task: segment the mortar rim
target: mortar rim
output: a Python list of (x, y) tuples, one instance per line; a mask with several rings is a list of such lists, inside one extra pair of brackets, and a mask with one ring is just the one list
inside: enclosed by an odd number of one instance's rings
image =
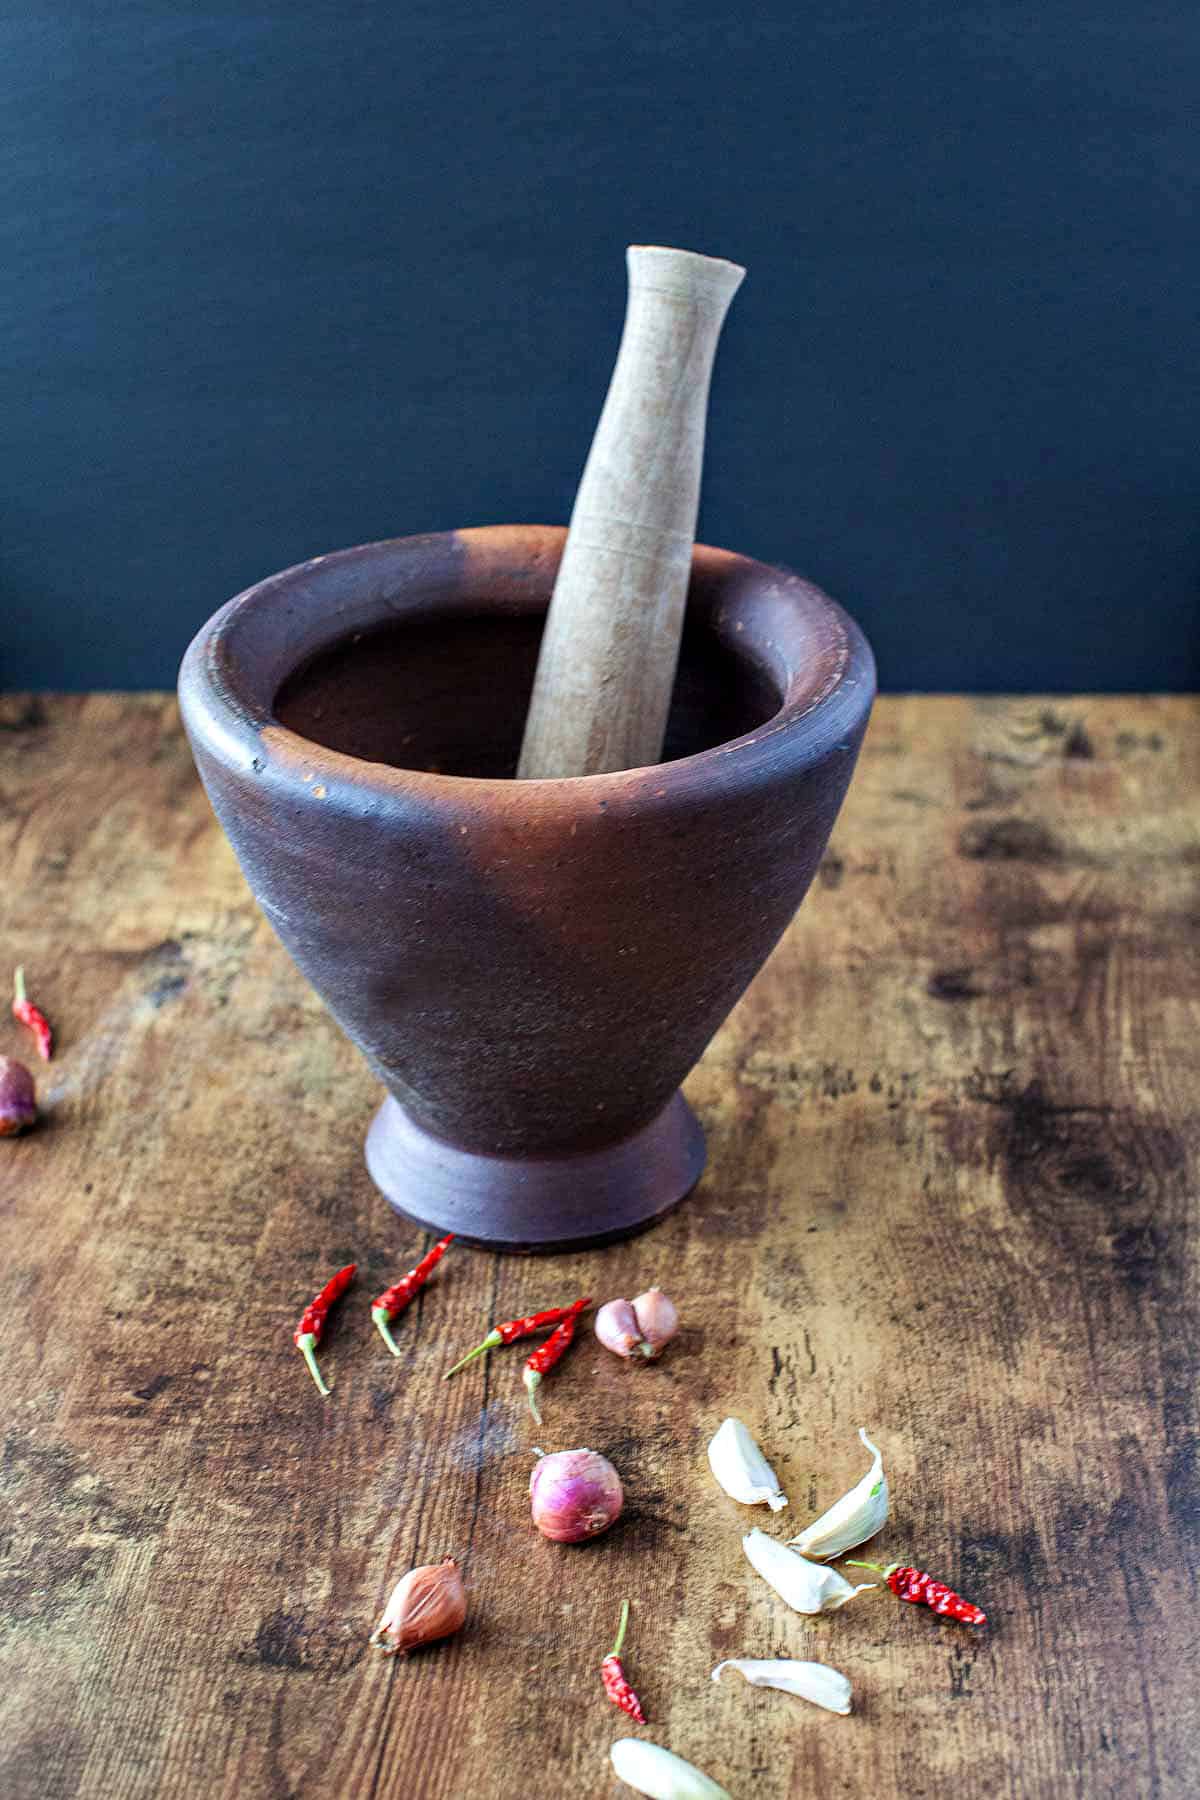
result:
[[(788, 684), (779, 708), (745, 734), (672, 760), (598, 774), (531, 779), (438, 773), (359, 758), (306, 737), (279, 722), (272, 709), (282, 683), (315, 652), (309, 647), (269, 678), (269, 694), (242, 670), (234, 671), (222, 655), (249, 611), (262, 608), (301, 585), (365, 565), (403, 549), (414, 557), (456, 543), (485, 552), (521, 542), (560, 553), (568, 532), (565, 526), (496, 524), (377, 540), (336, 550), (275, 572), (234, 595), (199, 628), (182, 659), (178, 684), (181, 710), (187, 734), (228, 767), (250, 774), (287, 775), (302, 791), (336, 780), (338, 787), (402, 801), (487, 802), (542, 811), (558, 802), (573, 809), (581, 798), (683, 801), (704, 796), (712, 781), (696, 779), (719, 770), (721, 792), (749, 791), (822, 760), (841, 746), (849, 750), (871, 707), (876, 687), (872, 649), (856, 621), (831, 596), (789, 568), (698, 542), (693, 555), (706, 579), (751, 577), (760, 589), (788, 590), (813, 623), (819, 620), (840, 650), (832, 676), (814, 692)], [(398, 616), (385, 607), (373, 624)], [(338, 641), (334, 634), (320, 648)]]

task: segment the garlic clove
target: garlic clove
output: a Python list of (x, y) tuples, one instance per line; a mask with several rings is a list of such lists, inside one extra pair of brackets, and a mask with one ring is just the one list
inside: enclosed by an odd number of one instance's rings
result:
[(773, 1471), (746, 1427), (737, 1419), (727, 1417), (708, 1445), (708, 1458), (714, 1477), (727, 1494), (736, 1501), (749, 1505), (767, 1503), (774, 1512), (785, 1508), (788, 1502)]
[(639, 1349), (648, 1360), (657, 1358), (665, 1346), (677, 1333), (679, 1324), (678, 1313), (673, 1303), (656, 1285), (633, 1300), (632, 1307), (642, 1339)]
[(619, 1779), (637, 1792), (656, 1800), (732, 1800), (729, 1792), (685, 1760), (653, 1743), (632, 1738), (616, 1740), (609, 1751), (613, 1767)]
[(859, 1430), (860, 1439), (873, 1456), (872, 1466), (861, 1480), (812, 1524), (790, 1541), (801, 1554), (826, 1560), (865, 1542), (876, 1534), (887, 1521), (889, 1510), (889, 1489), (882, 1467), (881, 1453), (870, 1441), (864, 1429)]
[(837, 1714), (848, 1715), (851, 1710), (852, 1689), (849, 1680), (837, 1670), (816, 1662), (787, 1659), (772, 1660), (726, 1659), (712, 1671), (712, 1680), (718, 1683), (725, 1668), (735, 1668), (751, 1685), (774, 1688), (795, 1695)]
[(630, 1358), (643, 1346), (643, 1338), (633, 1306), (627, 1299), (617, 1298), (603, 1305), (597, 1312), (594, 1323), (595, 1335), (604, 1346), (621, 1357)]
[(369, 1640), (371, 1646), (383, 1649), (386, 1654), (401, 1653), (455, 1633), (465, 1621), (467, 1607), (462, 1579), (455, 1560), (447, 1557), (439, 1564), (422, 1566), (409, 1571), (394, 1588), (379, 1624)]
[(795, 1611), (811, 1615), (840, 1609), (859, 1592), (879, 1584), (852, 1585), (834, 1569), (810, 1562), (786, 1545), (756, 1529), (743, 1537), (743, 1549), (752, 1566)]

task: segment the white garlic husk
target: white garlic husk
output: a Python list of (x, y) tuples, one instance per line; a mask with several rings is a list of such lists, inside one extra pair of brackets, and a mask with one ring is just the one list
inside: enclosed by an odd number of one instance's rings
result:
[(733, 1800), (727, 1790), (680, 1757), (652, 1743), (632, 1738), (616, 1740), (609, 1754), (615, 1771), (621, 1781), (652, 1800)]
[(863, 1584), (853, 1586), (835, 1570), (809, 1561), (788, 1546), (755, 1529), (743, 1538), (743, 1549), (752, 1566), (794, 1610), (806, 1614), (816, 1614), (839, 1609), (859, 1592), (879, 1584)]
[(826, 1560), (864, 1543), (878, 1532), (886, 1522), (889, 1514), (889, 1492), (887, 1480), (883, 1473), (881, 1453), (860, 1427), (859, 1437), (873, 1457), (871, 1468), (854, 1487), (845, 1494), (816, 1521), (789, 1542), (803, 1555)]
[(715, 1478), (724, 1491), (734, 1500), (747, 1505), (767, 1503), (774, 1512), (785, 1508), (788, 1502), (773, 1471), (750, 1433), (742, 1422), (732, 1417), (725, 1420), (708, 1445), (708, 1459)]
[(773, 1688), (798, 1696), (834, 1713), (847, 1716), (851, 1710), (852, 1691), (850, 1682), (844, 1674), (826, 1665), (815, 1662), (786, 1659), (726, 1659), (712, 1671), (712, 1681), (719, 1681), (723, 1670), (733, 1667), (752, 1685)]

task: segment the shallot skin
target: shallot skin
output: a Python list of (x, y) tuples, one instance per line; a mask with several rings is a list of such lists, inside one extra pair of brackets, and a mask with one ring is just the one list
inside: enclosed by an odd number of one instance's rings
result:
[(600, 1454), (585, 1448), (542, 1457), (535, 1465), (530, 1481), (531, 1511), (534, 1524), (543, 1536), (557, 1543), (582, 1543), (598, 1535), (613, 1524), (622, 1510), (624, 1497), (620, 1479), (613, 1465)]
[(437, 1565), (423, 1565), (408, 1572), (393, 1589), (383, 1616), (368, 1643), (388, 1654), (404, 1655), (407, 1651), (453, 1634), (460, 1629), (466, 1618), (467, 1604), (462, 1578), (455, 1559), (447, 1558)]
[(624, 1358), (632, 1357), (638, 1350), (643, 1340), (633, 1306), (627, 1299), (621, 1298), (608, 1302), (598, 1310), (594, 1324), (595, 1335), (604, 1346), (615, 1354)]

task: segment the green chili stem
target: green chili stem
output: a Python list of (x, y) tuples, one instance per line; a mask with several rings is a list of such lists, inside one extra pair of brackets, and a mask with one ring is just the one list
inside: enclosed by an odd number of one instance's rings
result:
[(457, 1363), (445, 1373), (442, 1379), (447, 1380), (474, 1359), (492, 1348), (500, 1345), (503, 1341), (501, 1334), (498, 1330), (493, 1330), (481, 1344), (470, 1351)]
[(627, 1598), (623, 1601), (617, 1636), (609, 1655), (619, 1657), (624, 1643), (630, 1612), (630, 1603)]
[(314, 1334), (308, 1333), (301, 1336), (296, 1343), (303, 1356), (320, 1393), (325, 1397), (329, 1397), (331, 1391), (326, 1385), (322, 1377), (314, 1355), (315, 1339)]
[(872, 1562), (855, 1559), (845, 1559), (847, 1566), (861, 1567), (879, 1573), (887, 1579), (901, 1565), (897, 1563), (885, 1566)]
[(393, 1356), (400, 1357), (401, 1353), (389, 1329), (390, 1321), (390, 1316), (386, 1309), (381, 1307), (374, 1307), (371, 1313), (372, 1319)]
[(23, 966), (18, 966), (15, 971), (14, 984), (14, 1004), (23, 1005), (27, 999), (26, 987)]

